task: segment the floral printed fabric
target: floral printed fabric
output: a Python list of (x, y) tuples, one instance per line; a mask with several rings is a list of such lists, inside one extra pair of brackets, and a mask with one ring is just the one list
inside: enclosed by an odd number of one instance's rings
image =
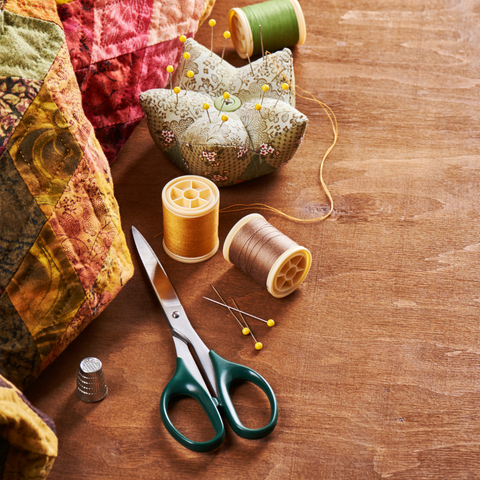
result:
[[(285, 80), (280, 71), (288, 78), (290, 84), (294, 85), (293, 58), (291, 51), (287, 48), (251, 63), (252, 67), (248, 64), (240, 68), (236, 68), (224, 61), (217, 54), (211, 54), (211, 51), (192, 39), (188, 39), (185, 43), (184, 48), (190, 55), (185, 68), (178, 69), (175, 73), (175, 83), (179, 85), (186, 85), (191, 90), (206, 94), (215, 99), (226, 91), (237, 96), (244, 102), (256, 99), (260, 102), (261, 97), (279, 99), (295, 108), (295, 97), (290, 89), (285, 92), (281, 87)], [(192, 70), (195, 74), (191, 79), (186, 76), (187, 70)], [(262, 90), (262, 86), (268, 84), (270, 88), (265, 94)]]
[[(274, 54), (267, 60), (260, 59), (252, 63), (253, 75), (249, 65), (236, 69), (190, 38), (184, 46), (191, 56), (184, 70), (191, 69), (195, 74), (193, 78), (179, 78), (178, 69), (175, 82), (187, 86), (187, 90), (175, 95), (168, 89), (155, 89), (144, 92), (140, 95), (141, 104), (147, 116), (149, 130), (158, 147), (166, 154), (169, 159), (187, 173), (208, 177), (219, 186), (226, 186), (254, 178), (271, 172), (291, 159), (300, 145), (308, 122), (307, 117), (294, 108), (294, 96), (282, 89), (283, 78), (274, 65), (274, 60), (293, 84), (292, 54), (288, 49)], [(241, 106), (236, 111), (227, 112), (228, 120), (223, 122), (220, 112), (211, 107), (207, 112), (203, 107), (204, 102), (213, 107), (216, 98), (227, 91), (240, 99)], [(261, 87), (266, 83), (271, 87), (265, 95)], [(261, 104), (261, 110), (254, 108), (257, 103)]]
[(0, 155), (4, 152), (5, 146), (18, 123), (21, 117), (25, 112), (37, 94), (41, 86), (41, 82), (36, 80), (32, 80), (15, 77), (0, 77), (0, 116), (3, 120), (0, 124)]

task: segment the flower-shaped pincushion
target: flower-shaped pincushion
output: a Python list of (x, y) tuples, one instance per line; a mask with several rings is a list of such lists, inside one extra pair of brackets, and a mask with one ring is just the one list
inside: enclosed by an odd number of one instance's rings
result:
[[(193, 40), (188, 39), (184, 47), (190, 54), (186, 67), (178, 69), (175, 84), (185, 88), (177, 95), (169, 89), (154, 89), (140, 94), (141, 105), (146, 114), (151, 135), (157, 145), (169, 159), (187, 173), (208, 177), (220, 186), (230, 185), (269, 173), (290, 160), (301, 143), (308, 121), (307, 117), (294, 108), (294, 96), (290, 90), (284, 91), (282, 87), (284, 79), (274, 64), (273, 59), (293, 85), (292, 53), (287, 48), (264, 59), (260, 59), (238, 70)], [(194, 72), (194, 78), (180, 77), (181, 70)], [(221, 96), (225, 92), (230, 92), (230, 98), (226, 100)], [(262, 90), (263, 84), (269, 86), (267, 93)], [(207, 111), (204, 104), (211, 105)]]

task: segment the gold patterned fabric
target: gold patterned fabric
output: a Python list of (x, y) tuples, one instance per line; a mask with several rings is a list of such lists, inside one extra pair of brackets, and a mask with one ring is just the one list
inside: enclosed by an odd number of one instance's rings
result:
[(53, 421), (47, 416), (32, 406), (21, 392), (11, 383), (0, 375), (0, 478), (7, 480), (25, 479), (30, 480), (40, 480), (46, 478), (58, 453), (58, 442)]

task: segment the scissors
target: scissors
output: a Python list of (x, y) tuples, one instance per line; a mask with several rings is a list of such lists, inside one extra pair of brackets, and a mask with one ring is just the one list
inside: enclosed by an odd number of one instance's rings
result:
[[(224, 413), (231, 427), (238, 436), (249, 439), (264, 438), (274, 430), (278, 417), (278, 406), (274, 392), (266, 380), (255, 371), (245, 366), (227, 361), (205, 345), (190, 323), (172, 285), (154, 251), (137, 229), (132, 226), (133, 237), (140, 257), (161, 305), (172, 334), (177, 356), (175, 373), (163, 391), (160, 403), (161, 418), (167, 430), (180, 444), (193, 451), (204, 452), (214, 450), (222, 444), (225, 436), (225, 430), (220, 411)], [(230, 384), (237, 380), (248, 381), (260, 387), (266, 395), (270, 403), (271, 416), (268, 425), (258, 429), (251, 429), (244, 426), (239, 419), (229, 393)], [(168, 404), (176, 396), (188, 396), (198, 401), (208, 417), (216, 433), (213, 439), (203, 442), (192, 441), (177, 430), (168, 416)], [(215, 395), (212, 397), (198, 367), (195, 359), (187, 346), (192, 346)]]

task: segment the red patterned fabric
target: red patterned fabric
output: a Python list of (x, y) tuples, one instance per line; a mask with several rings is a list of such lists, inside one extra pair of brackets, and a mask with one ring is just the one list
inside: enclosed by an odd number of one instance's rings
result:
[(204, 19), (205, 9), (211, 9), (213, 3), (202, 0), (187, 0), (166, 3), (160, 0), (120, 0), (112, 1), (76, 0), (58, 8), (65, 32), (72, 64), (81, 90), (84, 110), (93, 127), (106, 156), (111, 164), (143, 116), (138, 97), (139, 93), (148, 89), (165, 87), (169, 77), (164, 68), (168, 65), (178, 66), (183, 46), (178, 39), (179, 35), (184, 34), (191, 37), (197, 29), (200, 18)]

